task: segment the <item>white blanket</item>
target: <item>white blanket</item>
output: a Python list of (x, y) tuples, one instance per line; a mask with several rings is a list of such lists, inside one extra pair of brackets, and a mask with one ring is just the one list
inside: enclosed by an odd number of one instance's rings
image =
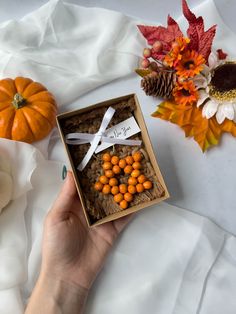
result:
[[(87, 305), (87, 313), (172, 314), (190, 314), (194, 313), (209, 314), (235, 313), (236, 305), (235, 293), (236, 283), (236, 239), (205, 218), (163, 203), (157, 206), (141, 211), (120, 237), (94, 286)], [(22, 75), (28, 76), (43, 83), (56, 95), (61, 111), (66, 110), (66, 106), (82, 94), (100, 85), (132, 72), (137, 63), (137, 54), (145, 44), (135, 27), (137, 22), (121, 14), (101, 9), (88, 9), (56, 1), (52, 1), (18, 22), (10, 21), (0, 26), (0, 72), (2, 77)], [(22, 313), (36, 280), (40, 265), (42, 225), (45, 215), (62, 184), (61, 174), (63, 163), (49, 161), (32, 145), (0, 139), (0, 150), (9, 156), (12, 166), (12, 175), (15, 185), (12, 202), (8, 205), (0, 216), (0, 314), (15, 314)], [(35, 145), (47, 156), (49, 138)], [(212, 2), (209, 1), (199, 9), (210, 16)], [(61, 159), (66, 163), (65, 155), (61, 154)]]

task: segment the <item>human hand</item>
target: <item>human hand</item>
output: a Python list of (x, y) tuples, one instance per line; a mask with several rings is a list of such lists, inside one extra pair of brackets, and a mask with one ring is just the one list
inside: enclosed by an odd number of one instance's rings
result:
[(42, 272), (80, 286), (89, 289), (102, 266), (106, 256), (118, 235), (128, 222), (132, 216), (126, 216), (120, 219), (96, 227), (90, 228), (87, 225), (78, 195), (76, 189), (72, 173), (68, 172), (66, 180), (61, 192), (55, 202), (46, 219), (43, 239), (42, 258)]
[[(42, 254), (42, 266), (38, 282), (36, 286), (35, 292), (29, 305), (29, 310), (25, 313), (41, 313), (33, 311), (35, 303), (45, 291), (53, 292), (56, 299), (59, 297), (64, 299), (63, 305), (70, 303), (67, 308), (73, 303), (73, 309), (64, 312), (72, 314), (74, 309), (77, 314), (80, 306), (82, 310), (87, 294), (98, 273), (102, 267), (106, 257), (118, 235), (126, 225), (131, 218), (131, 215), (92, 228), (88, 228), (76, 189), (72, 173), (68, 171), (66, 180), (59, 195), (56, 200), (52, 208), (47, 215), (44, 227)], [(65, 300), (67, 294), (72, 300)], [(47, 313), (55, 313), (49, 311), (47, 306)]]

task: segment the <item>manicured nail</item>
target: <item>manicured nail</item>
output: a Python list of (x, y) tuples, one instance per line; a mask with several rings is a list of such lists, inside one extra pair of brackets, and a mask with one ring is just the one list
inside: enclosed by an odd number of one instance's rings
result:
[(67, 169), (65, 165), (64, 164), (62, 171), (62, 178), (64, 181), (67, 175)]

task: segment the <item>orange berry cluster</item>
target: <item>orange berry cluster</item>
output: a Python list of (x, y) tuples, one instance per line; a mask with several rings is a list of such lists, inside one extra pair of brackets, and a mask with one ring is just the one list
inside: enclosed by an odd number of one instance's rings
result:
[[(141, 166), (142, 155), (139, 151), (130, 156), (120, 159), (117, 155), (112, 156), (108, 153), (105, 153), (102, 158), (103, 160), (103, 165), (104, 175), (100, 176), (98, 182), (96, 182), (94, 186), (96, 190), (101, 192), (104, 194), (110, 194), (110, 193), (114, 195), (114, 201), (119, 204), (122, 209), (126, 209), (128, 207), (128, 203), (132, 201), (134, 193), (140, 193), (144, 191), (152, 188), (152, 182), (147, 179), (141, 172), (142, 164)], [(128, 175), (128, 184), (119, 184), (118, 179), (114, 176), (119, 175), (123, 172)]]

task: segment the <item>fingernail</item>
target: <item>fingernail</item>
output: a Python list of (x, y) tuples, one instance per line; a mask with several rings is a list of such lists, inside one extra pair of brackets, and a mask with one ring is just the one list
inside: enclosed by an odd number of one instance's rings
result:
[(65, 165), (64, 164), (62, 171), (62, 178), (64, 181), (67, 175), (67, 169)]

